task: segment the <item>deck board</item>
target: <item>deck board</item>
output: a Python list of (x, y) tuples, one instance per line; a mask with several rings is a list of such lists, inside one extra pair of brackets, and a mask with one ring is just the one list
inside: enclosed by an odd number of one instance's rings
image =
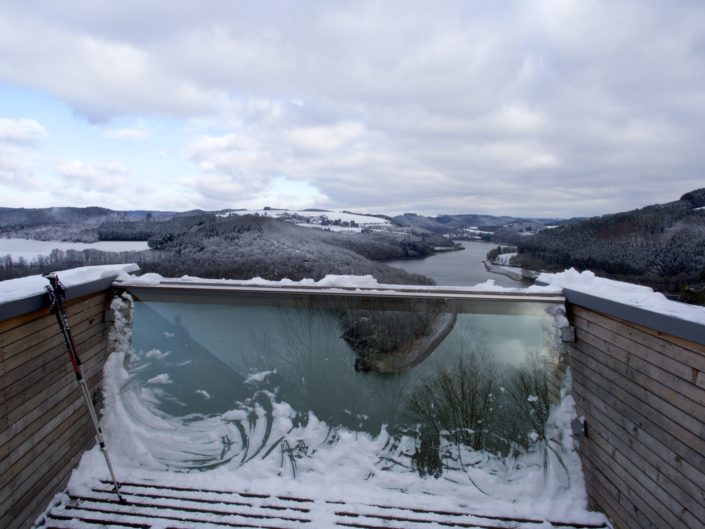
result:
[(126, 502), (120, 503), (109, 482), (95, 481), (89, 490), (59, 496), (59, 503), (52, 506), (38, 522), (35, 529), (87, 529), (113, 527), (144, 528), (223, 528), (232, 527), (278, 529), (344, 527), (373, 529), (380, 528), (398, 528), (411, 529), (416, 527), (428, 529), (453, 527), (472, 529), (526, 529), (546, 527), (548, 521), (556, 529), (605, 529), (607, 524), (583, 524), (568, 520), (548, 520), (491, 515), (460, 511), (446, 511), (394, 505), (381, 505), (285, 496), (273, 494), (190, 488), (150, 483), (130, 482), (121, 483), (121, 490)]

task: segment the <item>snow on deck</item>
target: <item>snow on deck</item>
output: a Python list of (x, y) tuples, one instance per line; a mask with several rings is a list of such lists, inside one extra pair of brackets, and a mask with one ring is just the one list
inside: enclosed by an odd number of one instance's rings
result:
[(316, 528), (338, 527), (375, 528), (431, 528), (450, 527), (498, 529), (513, 528), (571, 528), (599, 529), (609, 527), (604, 521), (590, 522), (485, 514), (468, 510), (448, 510), (421, 506), (413, 499), (400, 493), (393, 503), (368, 503), (272, 493), (264, 491), (248, 492), (209, 487), (203, 488), (135, 481), (120, 483), (124, 503), (119, 502), (111, 482), (95, 479), (79, 493), (71, 493), (61, 496), (59, 502), (48, 510), (36, 529), (86, 529), (101, 526), (133, 527), (146, 529), (168, 527), (180, 528), (185, 527), (256, 527), (277, 529), (311, 527)]

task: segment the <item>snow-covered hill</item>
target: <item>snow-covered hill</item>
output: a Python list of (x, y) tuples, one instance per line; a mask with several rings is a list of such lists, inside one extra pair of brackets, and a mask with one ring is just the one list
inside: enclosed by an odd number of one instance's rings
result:
[(251, 210), (240, 210), (228, 213), (221, 216), (238, 215), (254, 215), (270, 217), (292, 222), (300, 226), (327, 229), (334, 231), (345, 231), (360, 232), (363, 228), (376, 229), (388, 229), (392, 227), (392, 223), (385, 218), (352, 213), (335, 211), (274, 209), (267, 208)]

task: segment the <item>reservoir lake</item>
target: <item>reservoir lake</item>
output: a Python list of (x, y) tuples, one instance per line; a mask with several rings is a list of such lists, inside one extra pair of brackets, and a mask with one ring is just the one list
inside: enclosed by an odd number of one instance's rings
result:
[(438, 285), (445, 286), (470, 286), (490, 280), (494, 280), (496, 285), (508, 287), (527, 287), (530, 283), (512, 280), (508, 277), (487, 271), (483, 263), (488, 252), (499, 245), (495, 243), (490, 243), (479, 241), (459, 241), (465, 249), (460, 251), (443, 252), (423, 259), (411, 259), (387, 261), (386, 264), (402, 269), (410, 273), (422, 274), (435, 280)]

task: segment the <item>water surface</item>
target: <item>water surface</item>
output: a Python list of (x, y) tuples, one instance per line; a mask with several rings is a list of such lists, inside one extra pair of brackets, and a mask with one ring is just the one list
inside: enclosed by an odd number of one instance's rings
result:
[(461, 251), (443, 252), (426, 258), (389, 261), (385, 264), (399, 268), (411, 273), (421, 274), (430, 277), (435, 280), (438, 285), (455, 286), (470, 286), (490, 280), (494, 280), (497, 285), (508, 287), (526, 287), (528, 283), (513, 280), (505, 276), (487, 271), (482, 263), (486, 258), (487, 253), (498, 246), (496, 243), (490, 243), (479, 241), (458, 241), (466, 248)]

